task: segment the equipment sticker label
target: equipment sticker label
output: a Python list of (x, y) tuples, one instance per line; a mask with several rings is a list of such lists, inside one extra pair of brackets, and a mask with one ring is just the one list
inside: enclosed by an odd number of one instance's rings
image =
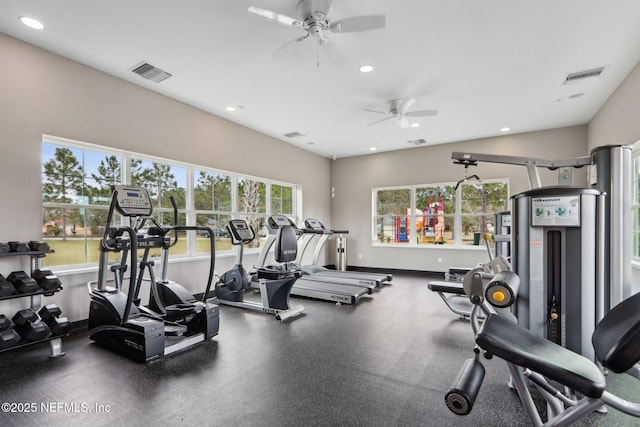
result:
[(554, 226), (552, 225), (580, 227), (580, 196), (560, 196), (558, 197), (549, 197), (533, 198), (531, 206), (532, 226)]

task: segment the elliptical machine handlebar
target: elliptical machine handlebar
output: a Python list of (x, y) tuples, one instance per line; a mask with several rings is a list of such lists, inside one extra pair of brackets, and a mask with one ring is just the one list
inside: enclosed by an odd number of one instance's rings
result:
[(129, 290), (127, 293), (127, 301), (124, 312), (123, 317), (123, 324), (127, 323), (133, 303), (134, 295), (133, 291), (136, 287), (137, 267), (137, 250), (134, 249), (137, 247), (137, 236), (135, 231), (130, 227), (122, 227), (122, 230), (128, 234), (129, 234), (131, 247), (132, 249), (129, 254), (130, 258), (130, 271)]
[(111, 227), (110, 225), (112, 220), (116, 205), (117, 201), (117, 196), (118, 192), (114, 189), (113, 191), (109, 209), (106, 221), (106, 225), (101, 242), (101, 246), (106, 250), (111, 251), (115, 251), (117, 248), (113, 246), (109, 245), (109, 240), (122, 234), (121, 227)]
[(173, 210), (173, 223), (172, 227), (168, 227), (167, 232), (174, 231), (173, 241), (168, 245), (171, 247), (178, 243), (178, 231), (180, 231), (178, 224), (178, 208), (175, 199), (173, 195), (171, 195), (170, 198)]
[(116, 246), (111, 246), (109, 243), (113, 238), (121, 236), (126, 233), (129, 237), (131, 250), (130, 251), (130, 272), (129, 291), (127, 294), (127, 301), (122, 318), (122, 323), (125, 324), (128, 320), (133, 302), (134, 290), (136, 286), (137, 266), (137, 250), (134, 249), (137, 247), (137, 236), (136, 232), (132, 227), (128, 226), (110, 227), (117, 202), (117, 198), (118, 192), (114, 188), (107, 218), (105, 230), (101, 241), (101, 245), (104, 250), (113, 252), (120, 249)]
[[(200, 226), (184, 226), (174, 225), (169, 231), (175, 230), (176, 242), (177, 244), (177, 235), (178, 231), (204, 231), (208, 234), (210, 243), (210, 265), (206, 289), (202, 297), (202, 302), (206, 303), (207, 297), (212, 286), (215, 273), (215, 236), (213, 231), (210, 227)], [(172, 246), (176, 243), (173, 243), (169, 246)]]

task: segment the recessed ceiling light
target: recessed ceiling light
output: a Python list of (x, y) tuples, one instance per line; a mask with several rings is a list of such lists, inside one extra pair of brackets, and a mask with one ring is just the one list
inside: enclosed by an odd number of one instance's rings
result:
[(508, 127), (504, 127), (499, 130), (502, 132), (506, 132), (510, 131), (510, 128)]
[(236, 108), (232, 106), (228, 106), (224, 109), (227, 111), (232, 112), (236, 111)]
[(378, 149), (375, 147), (370, 147), (369, 150), (371, 151), (375, 151)]
[(410, 127), (415, 128), (419, 127), (420, 125), (420, 124), (416, 122), (417, 123), (412, 123), (411, 122)]
[(39, 21), (33, 18), (28, 17), (24, 16), (22, 16), (18, 19), (25, 25), (33, 29), (35, 29), (40, 30), (44, 28), (44, 25)]
[(363, 65), (358, 69), (363, 73), (368, 73), (374, 70), (373, 66), (369, 65)]

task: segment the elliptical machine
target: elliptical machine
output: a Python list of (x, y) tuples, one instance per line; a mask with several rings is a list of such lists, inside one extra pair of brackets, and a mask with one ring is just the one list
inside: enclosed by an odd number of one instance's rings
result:
[[(174, 214), (174, 225), (164, 227), (152, 215), (152, 205), (146, 188), (133, 186), (117, 185), (113, 189), (104, 234), (100, 242), (100, 256), (98, 280), (87, 283), (91, 299), (89, 317), (90, 338), (104, 346), (140, 362), (147, 362), (190, 347), (218, 335), (219, 325), (219, 306), (205, 301), (213, 280), (215, 259), (215, 243), (213, 230), (208, 227), (177, 226), (178, 211), (175, 200), (171, 198)], [(198, 301), (185, 287), (167, 279), (167, 272), (169, 249), (178, 242), (178, 232), (193, 230), (207, 233), (210, 240), (210, 268), (208, 281), (202, 300)], [(153, 269), (154, 261), (149, 259), (151, 248), (162, 250), (160, 279), (156, 277)], [(139, 295), (143, 281), (148, 281), (150, 285), (149, 304), (144, 306)], [(129, 219), (130, 226), (112, 226), (114, 211)], [(110, 253), (121, 253), (120, 262), (109, 264)], [(124, 291), (125, 274), (129, 270), (128, 290)], [(143, 251), (142, 259), (138, 262), (138, 249)], [(149, 279), (144, 279), (145, 269), (149, 275)], [(113, 278), (107, 278), (109, 272), (113, 273)]]
[(301, 314), (304, 310), (303, 305), (290, 306), (289, 301), (290, 291), (301, 272), (290, 262), (296, 259), (297, 251), (297, 244), (295, 232), (292, 228), (278, 234), (275, 251), (276, 261), (285, 263), (284, 265), (270, 266), (258, 269), (255, 273), (259, 281), (259, 287), (261, 295), (261, 303), (249, 301), (244, 301), (245, 290), (251, 287), (251, 281), (249, 275), (242, 264), (244, 245), (252, 242), (255, 238), (255, 233), (245, 220), (239, 219), (234, 219), (228, 222), (227, 228), (231, 237), (233, 245), (238, 246), (235, 265), (221, 276), (215, 286), (215, 293), (218, 303), (259, 311), (275, 315), (276, 319), (281, 321)]

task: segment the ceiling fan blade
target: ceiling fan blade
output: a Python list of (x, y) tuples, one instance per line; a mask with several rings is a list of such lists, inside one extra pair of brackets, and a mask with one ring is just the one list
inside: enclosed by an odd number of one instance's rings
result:
[(406, 98), (402, 99), (399, 99), (394, 101), (398, 112), (403, 115), (406, 114), (411, 107), (414, 103), (416, 99), (410, 98)]
[(249, 12), (278, 23), (290, 27), (299, 28), (303, 28), (303, 23), (296, 19), (273, 11), (252, 6), (251, 5), (248, 9)]
[(376, 124), (393, 118), (393, 116), (389, 116), (382, 119), (372, 122), (368, 124), (367, 125), (367, 126), (371, 126)]
[(302, 41), (309, 37), (309, 32), (305, 35), (297, 38), (288, 42), (273, 52), (272, 57), (272, 58), (277, 59), (283, 56), (283, 54), (287, 51), (290, 46), (294, 44)]
[(388, 115), (389, 113), (385, 111), (381, 111), (369, 109), (363, 109), (363, 111), (365, 111), (375, 113)]
[(347, 18), (333, 22), (330, 26), (330, 30), (337, 33), (352, 32), (358, 32), (372, 30), (384, 27), (385, 25), (385, 15), (366, 15), (349, 18)]
[(338, 64), (344, 61), (344, 56), (340, 50), (334, 42), (330, 39), (326, 37), (320, 37), (319, 40), (319, 45), (324, 53), (329, 59), (333, 64)]
[(417, 110), (415, 111), (407, 112), (406, 111), (405, 116), (412, 117), (419, 117), (434, 116), (438, 114), (438, 110)]
[(396, 120), (397, 122), (400, 127), (400, 128), (404, 129), (409, 128), (410, 124), (408, 120), (403, 116), (400, 116), (396, 118)]

